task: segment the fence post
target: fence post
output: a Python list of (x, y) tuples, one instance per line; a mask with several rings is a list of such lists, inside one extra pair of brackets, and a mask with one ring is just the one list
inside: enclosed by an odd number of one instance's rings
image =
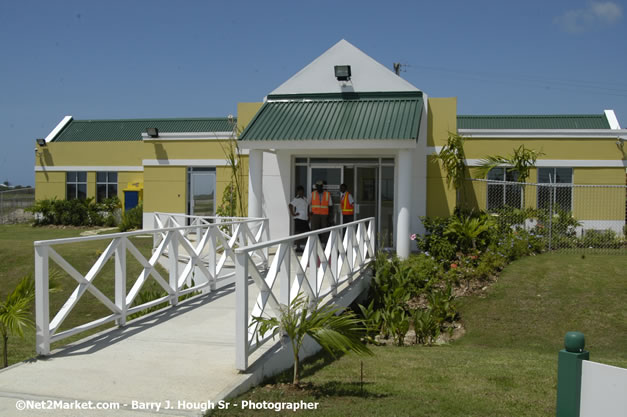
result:
[(236, 306), (236, 322), (235, 326), (236, 334), (235, 340), (236, 356), (236, 368), (243, 371), (248, 368), (248, 352), (249, 348), (248, 339), (248, 254), (244, 252), (236, 254), (235, 296)]
[(118, 308), (120, 308), (120, 317), (116, 321), (118, 326), (124, 326), (126, 323), (127, 315), (126, 292), (126, 238), (121, 238), (119, 243), (115, 250), (115, 303)]
[(170, 304), (175, 307), (178, 303), (179, 294), (178, 279), (178, 238), (179, 234), (178, 230), (172, 230), (167, 233), (172, 233), (171, 239), (169, 244), (168, 253), (170, 265), (169, 276), (169, 284), (173, 291), (173, 294), (170, 299)]
[(585, 338), (583, 334), (579, 332), (568, 332), (565, 337), (564, 341), (565, 349), (561, 350), (558, 355), (558, 379), (557, 396), (556, 417), (579, 417), (580, 413), (581, 383), (582, 369), (582, 360), (589, 360), (589, 352), (584, 350), (585, 344)]
[(48, 246), (35, 246), (35, 294), (36, 316), (36, 350), (39, 355), (47, 355), (50, 353), (49, 300), (49, 268)]

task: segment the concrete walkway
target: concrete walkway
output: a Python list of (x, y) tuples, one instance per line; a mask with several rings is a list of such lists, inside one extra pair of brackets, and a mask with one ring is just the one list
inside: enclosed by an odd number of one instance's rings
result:
[[(47, 358), (23, 362), (0, 372), (0, 416), (149, 416), (154, 415), (177, 416), (202, 415), (208, 400), (216, 402), (234, 388), (246, 382), (248, 375), (238, 373), (235, 369), (235, 287), (231, 285), (212, 293), (189, 300), (173, 308), (168, 308), (131, 322), (126, 327), (103, 332), (86, 340), (60, 349)], [(75, 401), (112, 402), (120, 404), (120, 411), (75, 410), (62, 409), (50, 410), (36, 410), (29, 407), (53, 405), (59, 399), (63, 407), (75, 406)], [(21, 400), (33, 400), (26, 411), (17, 411), (16, 406), (22, 405)], [(265, 350), (260, 348), (257, 357)], [(164, 410), (169, 403), (171, 408)]]

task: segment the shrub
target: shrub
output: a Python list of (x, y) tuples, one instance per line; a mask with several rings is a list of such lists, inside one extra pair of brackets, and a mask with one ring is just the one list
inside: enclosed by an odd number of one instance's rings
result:
[(122, 216), (122, 220), (119, 228), (122, 232), (134, 229), (141, 229), (143, 221), (143, 205), (141, 202), (139, 205), (131, 209), (124, 212)]
[(35, 214), (35, 225), (50, 225), (92, 226), (115, 225), (115, 214), (120, 205), (118, 197), (114, 197), (97, 204), (94, 198), (66, 200), (46, 199), (48, 200), (39, 200), (31, 207), (27, 210)]
[(610, 248), (619, 247), (621, 243), (620, 239), (615, 231), (611, 229), (607, 229), (605, 230), (586, 230), (580, 240), (580, 245), (585, 248)]

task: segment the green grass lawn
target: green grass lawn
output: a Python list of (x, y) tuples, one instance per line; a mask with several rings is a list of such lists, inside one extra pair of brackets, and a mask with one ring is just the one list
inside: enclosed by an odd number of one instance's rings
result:
[[(71, 228), (65, 229), (42, 227), (34, 227), (24, 224), (16, 225), (0, 225), (0, 299), (5, 300), (7, 295), (22, 277), (29, 274), (34, 275), (34, 241), (72, 237), (77, 237), (84, 229)], [(55, 250), (82, 274), (86, 274), (110, 241), (102, 240), (55, 246)], [(86, 292), (61, 327), (61, 331), (109, 315), (110, 311), (92, 295)], [(35, 330), (29, 329), (24, 340), (14, 336), (9, 339), (9, 360), (10, 364), (35, 356)], [(51, 320), (77, 286), (77, 282), (67, 274), (63, 273), (59, 275), (60, 291), (50, 294), (50, 316)], [(114, 301), (114, 263), (112, 257), (94, 281), (95, 286)], [(141, 267), (131, 254), (127, 252), (127, 284), (130, 289), (141, 269)], [(152, 238), (131, 238), (132, 243), (147, 257), (151, 256)], [(84, 337), (90, 333), (83, 333), (53, 344), (52, 348), (58, 347), (62, 344)], [(61, 269), (50, 259), (51, 269)], [(114, 325), (110, 324), (94, 330), (91, 333)], [(34, 305), (32, 318), (34, 322)], [(168, 277), (162, 272), (162, 276)]]
[[(592, 360), (627, 368), (627, 312), (624, 299), (627, 294), (627, 256), (566, 254), (556, 253), (524, 258), (509, 265), (495, 284), (483, 295), (459, 299), (459, 306), (467, 334), (451, 345), (432, 347), (374, 347), (374, 357), (360, 358), (354, 355), (346, 355), (334, 361), (322, 354), (305, 364), (302, 381), (308, 387), (297, 391), (285, 385), (260, 386), (231, 401), (237, 404), (242, 400), (264, 401), (319, 401), (318, 411), (299, 412), (298, 415), (335, 416), (548, 416), (555, 414), (557, 376), (557, 353), (562, 348), (565, 332), (573, 330), (583, 331)], [(223, 416), (252, 415), (236, 409), (228, 412), (216, 411), (213, 415)], [(270, 410), (256, 410), (254, 416), (275, 416), (281, 413)], [(364, 389), (360, 390), (360, 359), (364, 365)], [(271, 382), (290, 382), (290, 371)]]

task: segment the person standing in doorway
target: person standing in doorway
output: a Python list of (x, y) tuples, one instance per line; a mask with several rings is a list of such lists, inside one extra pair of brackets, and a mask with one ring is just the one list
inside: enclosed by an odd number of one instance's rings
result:
[[(304, 194), (304, 187), (299, 185), (296, 189), (296, 196), (289, 204), (290, 215), (294, 218), (294, 230), (295, 234), (305, 233), (310, 231), (309, 224), (308, 202)], [(295, 242), (297, 246), (296, 251), (301, 253), (302, 251), (301, 245), (305, 245), (306, 239), (300, 239)]]
[(324, 184), (322, 180), (317, 180), (315, 189), (312, 192), (310, 200), (311, 214), (311, 229), (314, 230), (322, 229), (327, 227), (329, 223), (329, 217), (331, 210), (332, 202), (330, 192), (324, 189)]
[(340, 184), (340, 206), (342, 214), (342, 223), (344, 224), (352, 222), (354, 219), (354, 200), (351, 194), (348, 192), (346, 184)]

